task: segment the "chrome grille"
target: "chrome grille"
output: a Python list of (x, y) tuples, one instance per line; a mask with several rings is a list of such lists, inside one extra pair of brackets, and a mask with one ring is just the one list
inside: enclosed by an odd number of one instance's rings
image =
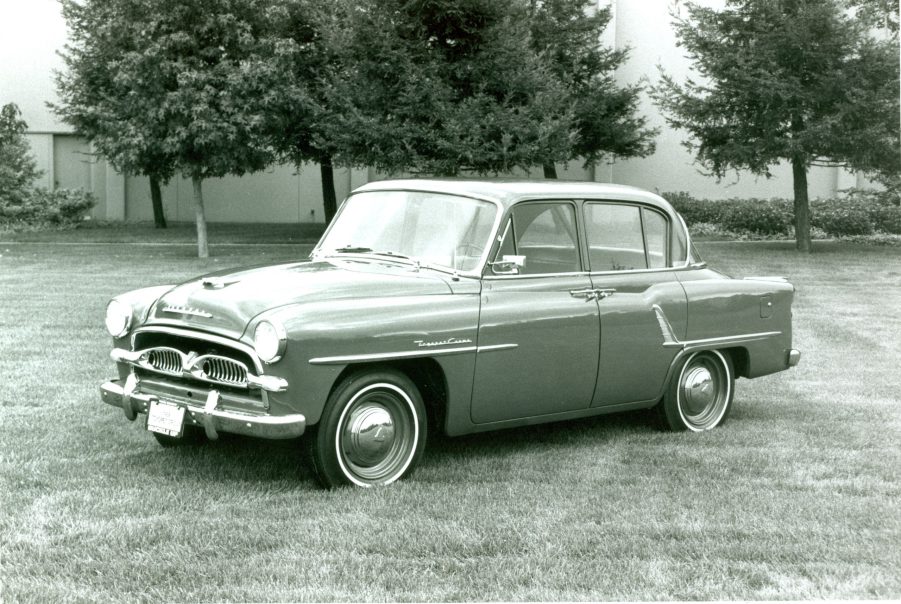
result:
[(240, 386), (246, 385), (247, 377), (247, 368), (241, 363), (225, 357), (212, 356), (208, 356), (201, 359), (200, 368), (204, 378), (217, 382)]
[(175, 349), (167, 348), (157, 348), (150, 351), (147, 356), (147, 363), (155, 370), (172, 375), (180, 376), (182, 373), (183, 362), (181, 353)]

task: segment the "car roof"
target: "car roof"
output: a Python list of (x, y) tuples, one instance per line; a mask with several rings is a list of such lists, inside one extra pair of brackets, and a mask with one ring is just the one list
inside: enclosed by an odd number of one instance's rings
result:
[(642, 202), (655, 206), (669, 213), (674, 213), (671, 205), (658, 195), (632, 186), (580, 181), (552, 180), (518, 180), (496, 179), (485, 180), (469, 179), (454, 179), (413, 178), (373, 181), (358, 188), (353, 192), (385, 191), (396, 190), (446, 193), (498, 202), (506, 207), (524, 199), (605, 199)]

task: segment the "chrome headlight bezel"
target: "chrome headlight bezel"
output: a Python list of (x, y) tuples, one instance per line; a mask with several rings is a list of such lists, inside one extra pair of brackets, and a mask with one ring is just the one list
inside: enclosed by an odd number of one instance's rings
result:
[(254, 330), (253, 339), (253, 344), (254, 350), (260, 360), (267, 364), (272, 364), (277, 362), (284, 356), (287, 340), (287, 334), (285, 328), (280, 322), (268, 319), (259, 322)]
[(106, 308), (105, 325), (108, 332), (113, 338), (120, 338), (126, 335), (129, 331), (131, 327), (133, 318), (133, 309), (131, 305), (115, 298), (108, 303)]

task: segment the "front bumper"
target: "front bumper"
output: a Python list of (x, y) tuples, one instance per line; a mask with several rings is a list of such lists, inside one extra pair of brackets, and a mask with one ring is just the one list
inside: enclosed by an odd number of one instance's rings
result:
[[(219, 392), (211, 389), (204, 405), (200, 406), (178, 402), (179, 405), (186, 408), (185, 421), (189, 424), (203, 427), (208, 438), (215, 440), (220, 432), (240, 434), (269, 439), (288, 439), (301, 436), (305, 432), (306, 417), (301, 414), (278, 416), (245, 413), (217, 408), (220, 401)], [(122, 409), (127, 419), (134, 420), (139, 413), (147, 413), (151, 402), (159, 399), (154, 395), (143, 394), (137, 391), (138, 384), (134, 375), (130, 375), (124, 383), (120, 380), (109, 381), (100, 386), (101, 398), (103, 402)]]

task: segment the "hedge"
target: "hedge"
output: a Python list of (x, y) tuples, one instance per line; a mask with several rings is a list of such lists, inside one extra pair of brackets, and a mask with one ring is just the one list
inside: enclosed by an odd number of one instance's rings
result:
[(35, 189), (24, 200), (18, 203), (0, 203), (0, 226), (20, 227), (49, 225), (54, 226), (66, 226), (76, 224), (82, 221), (86, 212), (96, 204), (96, 199), (92, 194), (79, 189), (58, 189), (54, 190), (40, 189)]
[[(791, 235), (793, 231), (793, 201), (786, 199), (735, 198), (722, 200), (698, 199), (685, 192), (661, 193), (682, 215), (689, 227), (696, 225), (712, 225), (724, 231), (765, 236)], [(811, 226), (833, 236), (870, 235), (876, 233), (901, 234), (901, 206), (896, 193), (852, 190), (845, 195), (828, 199), (818, 199), (811, 202)]]

